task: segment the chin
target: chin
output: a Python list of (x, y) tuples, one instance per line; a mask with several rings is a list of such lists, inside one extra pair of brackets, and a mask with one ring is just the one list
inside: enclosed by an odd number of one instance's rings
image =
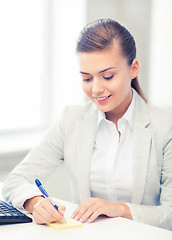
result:
[(113, 109), (107, 106), (98, 106), (96, 103), (96, 107), (97, 107), (99, 111), (104, 112), (109, 112), (113, 110)]

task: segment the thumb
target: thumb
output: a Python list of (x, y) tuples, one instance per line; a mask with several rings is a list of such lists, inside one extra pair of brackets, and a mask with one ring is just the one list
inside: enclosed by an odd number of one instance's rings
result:
[(65, 206), (61, 205), (58, 204), (57, 207), (58, 205), (58, 210), (61, 215), (63, 216), (65, 212), (66, 208)]

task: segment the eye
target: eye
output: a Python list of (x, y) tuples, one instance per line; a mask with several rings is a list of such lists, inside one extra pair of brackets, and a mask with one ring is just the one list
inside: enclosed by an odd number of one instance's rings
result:
[(83, 78), (83, 81), (88, 82), (92, 80), (92, 78)]
[(106, 80), (111, 80), (114, 76), (114, 74), (108, 77), (102, 77)]

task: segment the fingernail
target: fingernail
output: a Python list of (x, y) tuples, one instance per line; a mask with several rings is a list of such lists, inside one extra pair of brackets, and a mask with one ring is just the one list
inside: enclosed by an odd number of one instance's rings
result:
[(61, 212), (63, 216), (65, 211), (63, 209)]
[(87, 223), (90, 223), (92, 221), (89, 219), (88, 218)]
[(66, 221), (64, 217), (62, 219), (63, 223), (66, 223)]
[(83, 221), (83, 219), (81, 219), (78, 221), (82, 223)]
[(80, 218), (77, 216), (73, 219), (78, 220)]
[(61, 223), (66, 223), (66, 221), (64, 217), (62, 217), (61, 220), (58, 221)]

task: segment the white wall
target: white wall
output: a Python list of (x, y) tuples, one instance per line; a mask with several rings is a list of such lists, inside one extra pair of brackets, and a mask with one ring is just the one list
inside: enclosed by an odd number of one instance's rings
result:
[(150, 34), (151, 8), (151, 0), (97, 0), (91, 1), (93, 0), (87, 0), (87, 22), (95, 20), (99, 18), (111, 18), (118, 21), (128, 29), (134, 37), (136, 42), (137, 52), (137, 57), (139, 61), (140, 67), (139, 79), (142, 87), (146, 94), (148, 93), (148, 89), (149, 71), (149, 58)]
[(98, 0), (87, 0), (88, 4), (87, 9), (87, 22), (89, 22), (99, 18), (111, 18), (117, 20), (127, 28), (135, 38), (137, 50), (137, 57), (139, 61), (140, 68), (139, 79), (142, 87), (149, 101), (150, 102), (158, 107), (172, 111), (172, 99), (171, 95), (172, 89), (171, 64), (172, 54), (172, 33), (171, 29), (172, 17), (172, 0)]

